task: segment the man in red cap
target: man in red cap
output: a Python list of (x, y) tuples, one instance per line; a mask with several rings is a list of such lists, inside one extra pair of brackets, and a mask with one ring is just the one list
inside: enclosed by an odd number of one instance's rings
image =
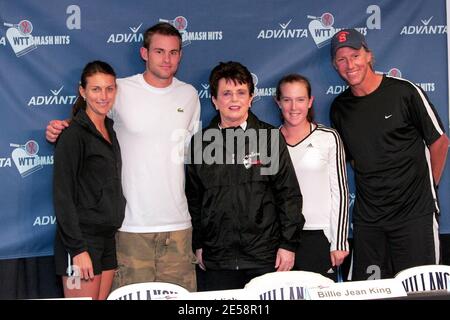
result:
[(403, 269), (421, 265), (439, 263), (438, 217), (439, 209), (437, 198), (437, 188), (443, 171), (448, 150), (448, 140), (436, 110), (422, 89), (410, 81), (376, 73), (373, 68), (373, 55), (363, 35), (355, 29), (345, 29), (336, 33), (331, 40), (331, 50), (332, 62), (338, 73), (350, 87), (335, 99), (331, 107), (331, 119), (343, 140), (355, 172), (356, 192), (356, 199), (353, 212), (353, 234), (354, 246), (352, 280), (365, 280), (375, 273), (383, 278), (390, 278)]

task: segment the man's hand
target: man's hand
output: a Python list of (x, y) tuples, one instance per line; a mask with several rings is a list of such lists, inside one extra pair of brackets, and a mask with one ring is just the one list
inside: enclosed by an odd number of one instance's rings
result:
[(277, 252), (275, 268), (278, 271), (289, 271), (293, 268), (295, 260), (295, 252), (289, 251), (285, 249), (279, 248)]
[(69, 121), (67, 120), (51, 120), (46, 128), (46, 138), (49, 142), (54, 143), (65, 128), (69, 126)]

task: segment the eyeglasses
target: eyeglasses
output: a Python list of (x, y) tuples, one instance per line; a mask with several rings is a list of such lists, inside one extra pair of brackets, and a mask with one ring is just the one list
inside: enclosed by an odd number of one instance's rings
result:
[(225, 100), (230, 100), (234, 98), (235, 95), (237, 97), (234, 99), (248, 99), (250, 96), (248, 90), (240, 90), (242, 89), (235, 91), (227, 90), (219, 93), (219, 97), (220, 97)]

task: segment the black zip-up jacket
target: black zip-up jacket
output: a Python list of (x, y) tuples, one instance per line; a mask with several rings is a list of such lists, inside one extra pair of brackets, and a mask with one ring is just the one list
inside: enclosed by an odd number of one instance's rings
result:
[[(214, 118), (209, 127), (198, 133), (191, 140), (190, 152), (187, 166), (186, 193), (193, 226), (193, 249), (203, 248), (203, 260), (206, 267), (215, 270), (230, 270), (274, 267), (277, 249), (281, 248), (295, 252), (305, 220), (302, 214), (302, 198), (295, 172), (284, 139), (278, 129), (257, 119), (250, 111), (245, 131), (240, 128), (219, 129), (219, 117)], [(274, 152), (268, 154), (274, 157), (279, 156), (279, 169), (265, 176), (262, 170), (271, 167), (263, 157), (271, 148), (271, 138), (276, 142)], [(250, 137), (253, 133), (257, 141), (252, 147), (249, 139), (245, 139), (243, 154), (239, 152), (239, 144), (234, 142), (227, 152), (225, 145), (233, 139), (227, 138), (228, 133)], [(221, 139), (209, 139), (208, 134), (224, 138), (224, 143), (217, 142)], [(236, 164), (222, 164), (234, 161)], [(208, 159), (208, 154), (212, 154), (212, 158)]]
[(122, 192), (121, 181), (121, 159), (119, 145), (113, 127), (113, 120), (105, 118), (105, 124), (110, 137), (111, 143), (104, 139), (84, 110), (80, 110), (71, 122), (70, 126), (63, 131), (57, 142), (54, 154), (53, 200), (57, 223), (57, 231), (67, 251), (73, 256), (87, 250), (87, 245), (83, 234), (100, 235), (115, 232), (121, 225), (124, 218), (125, 206), (126, 202)]

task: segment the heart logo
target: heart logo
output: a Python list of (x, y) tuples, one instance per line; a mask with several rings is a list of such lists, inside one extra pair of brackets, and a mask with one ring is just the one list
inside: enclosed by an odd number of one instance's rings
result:
[(33, 173), (38, 170), (42, 169), (44, 167), (40, 164), (39, 157), (36, 155), (31, 156), (22, 148), (17, 148), (13, 150), (12, 155), (13, 160), (18, 170), (22, 177), (25, 177)]
[(334, 27), (330, 26), (325, 28), (319, 20), (313, 20), (309, 23), (308, 28), (313, 39), (317, 47), (320, 48), (329, 43), (332, 37), (336, 31)]
[(12, 27), (7, 29), (6, 35), (9, 42), (11, 46), (17, 57), (19, 57), (37, 48), (34, 42), (32, 34), (22, 34), (16, 27)]

